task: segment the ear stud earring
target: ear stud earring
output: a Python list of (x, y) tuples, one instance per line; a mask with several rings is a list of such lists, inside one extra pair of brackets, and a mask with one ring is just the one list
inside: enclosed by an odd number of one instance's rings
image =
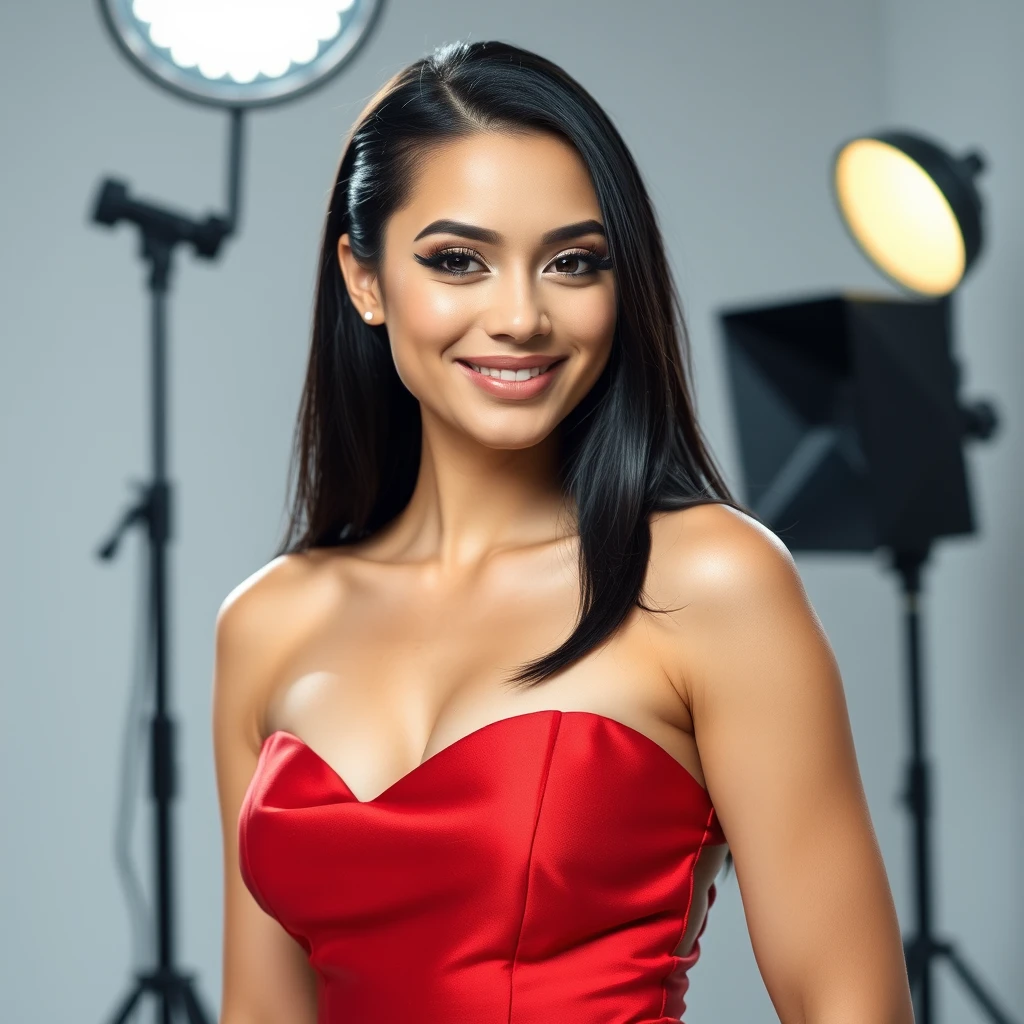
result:
[(372, 311), (364, 311), (364, 317), (367, 321), (372, 320), (374, 315)]

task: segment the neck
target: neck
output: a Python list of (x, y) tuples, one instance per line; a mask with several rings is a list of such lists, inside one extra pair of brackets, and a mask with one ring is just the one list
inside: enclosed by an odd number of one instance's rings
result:
[(570, 519), (568, 526), (564, 514), (572, 504), (563, 496), (558, 479), (558, 436), (555, 430), (537, 445), (519, 449), (493, 449), (449, 426), (424, 410), (420, 466), (415, 487), (408, 505), (385, 530), (380, 540), (391, 556), (411, 561), (433, 562), (443, 571), (463, 572), (478, 565), (497, 552), (551, 542), (576, 531)]

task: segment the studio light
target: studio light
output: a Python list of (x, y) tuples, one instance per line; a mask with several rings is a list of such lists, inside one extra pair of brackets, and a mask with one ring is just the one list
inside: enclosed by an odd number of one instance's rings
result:
[(288, 99), (315, 88), (343, 68), (367, 33), (381, 6), (378, 0), (226, 0), (101, 0), (101, 9), (109, 30), (124, 53), (145, 75), (187, 99), (219, 106), (262, 106)]
[(993, 1024), (1013, 1023), (953, 941), (935, 933), (931, 820), (934, 799), (925, 714), (926, 687), (922, 639), (924, 571), (935, 547), (944, 539), (977, 533), (965, 447), (993, 439), (999, 424), (998, 410), (986, 398), (964, 398), (962, 366), (955, 353), (953, 309), (956, 291), (983, 247), (982, 202), (974, 183), (985, 162), (976, 152), (956, 158), (935, 142), (905, 131), (888, 131), (853, 138), (835, 150), (830, 171), (837, 208), (853, 240), (884, 275), (912, 294), (899, 296), (846, 292), (720, 311), (744, 483), (744, 500), (795, 551), (850, 553), (884, 551), (901, 584), (909, 746), (902, 800), (913, 827), (913, 923), (903, 940), (916, 1024), (936, 1021), (935, 963), (944, 962)]
[(974, 179), (985, 166), (981, 156), (973, 152), (958, 158), (923, 136), (904, 132), (887, 132), (853, 139), (841, 146), (833, 159), (833, 193), (842, 218), (853, 239), (877, 268), (894, 282), (919, 296), (938, 297), (952, 293), (973, 265), (982, 247), (982, 204)]
[[(136, 932), (152, 939), (136, 978), (110, 1018), (110, 1024), (126, 1024), (148, 995), (157, 1002), (157, 1019), (164, 1024), (211, 1024), (217, 1017), (204, 1006), (193, 976), (178, 967), (172, 806), (177, 795), (176, 724), (170, 710), (169, 546), (174, 533), (174, 492), (168, 457), (168, 365), (170, 360), (167, 313), (176, 254), (183, 246), (205, 261), (216, 261), (227, 238), (238, 235), (244, 140), (243, 123), (250, 110), (296, 98), (324, 84), (347, 65), (374, 25), (384, 0), (97, 0), (102, 19), (118, 49), (138, 72), (178, 97), (225, 110), (228, 130), (225, 210), (199, 217), (133, 194), (126, 181), (109, 177), (100, 181), (90, 219), (110, 229), (127, 224), (139, 234), (138, 254), (147, 266), (146, 284), (149, 294), (151, 479), (142, 482), (97, 551), (98, 558), (111, 561), (128, 530), (139, 528), (147, 540), (148, 607), (141, 610), (150, 644), (145, 674), (136, 681), (137, 692), (152, 693), (149, 747), (154, 834), (152, 910), (136, 922)], [(118, 864), (124, 874), (131, 857), (119, 832)], [(124, 772), (128, 778), (138, 769), (129, 763)], [(138, 727), (133, 719), (128, 736)]]

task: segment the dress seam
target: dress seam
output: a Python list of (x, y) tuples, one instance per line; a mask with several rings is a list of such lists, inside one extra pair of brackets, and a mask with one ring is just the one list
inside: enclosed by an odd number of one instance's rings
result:
[(509, 983), (508, 1024), (512, 1024), (514, 988), (514, 976), (528, 908), (534, 848), (556, 742), (562, 718), (562, 712), (558, 710), (553, 733), (550, 737), (542, 777), (533, 830), (531, 837), (526, 869), (526, 890), (524, 895), (522, 916), (511, 963)]
[(666, 974), (662, 984), (663, 994), (661, 1009), (658, 1017), (664, 1017), (668, 996), (668, 983), (680, 957), (673, 951), (685, 934), (692, 909), (696, 870), (701, 853), (710, 834), (715, 811), (713, 806), (709, 813), (702, 838), (695, 854), (689, 876), (689, 889), (685, 913), (684, 913), (681, 927), (674, 946), (669, 970)]

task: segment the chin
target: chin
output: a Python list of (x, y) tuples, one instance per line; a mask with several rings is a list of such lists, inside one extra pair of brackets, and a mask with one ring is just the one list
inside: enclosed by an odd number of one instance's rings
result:
[(550, 434), (553, 428), (547, 422), (543, 423), (524, 423), (518, 429), (509, 425), (461, 424), (461, 429), (480, 444), (487, 447), (500, 450), (519, 450), (531, 448), (545, 440)]

